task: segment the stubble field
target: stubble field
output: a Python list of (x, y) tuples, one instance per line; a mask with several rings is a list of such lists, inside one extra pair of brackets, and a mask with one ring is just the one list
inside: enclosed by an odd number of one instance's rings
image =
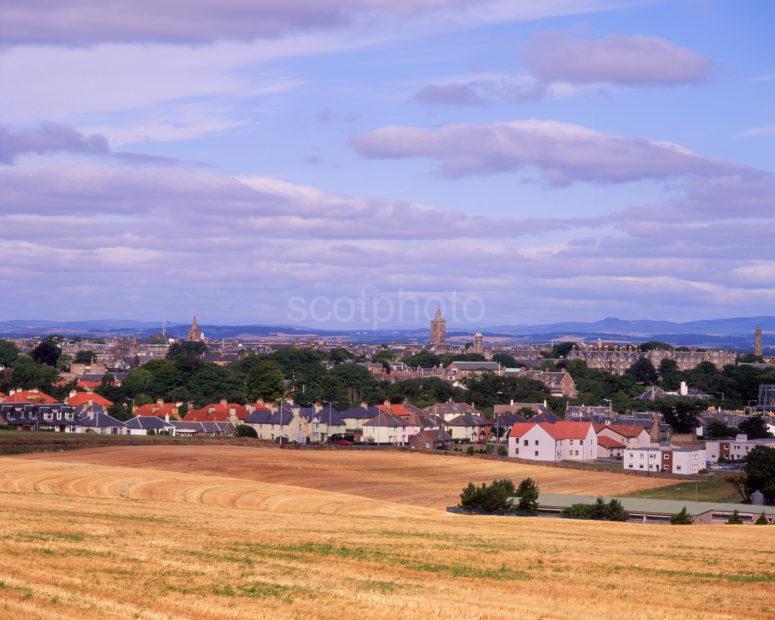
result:
[(558, 492), (617, 493), (670, 481), (456, 458), (397, 453), (301, 452), (231, 447), (138, 446), (0, 459), (0, 617), (138, 617), (143, 618), (348, 617), (540, 618), (773, 617), (774, 543), (767, 528), (748, 526), (696, 526), (689, 528), (598, 523), (536, 518), (465, 517), (443, 511), (466, 482), (533, 475), (545, 489)]

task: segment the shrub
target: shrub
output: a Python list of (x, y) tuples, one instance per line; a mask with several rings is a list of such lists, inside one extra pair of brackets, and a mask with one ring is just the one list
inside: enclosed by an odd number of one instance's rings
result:
[(466, 451), (466, 452), (468, 455), (472, 455), (476, 452), (475, 451), (473, 446), (469, 446)]
[(522, 480), (515, 494), (519, 497), (518, 510), (522, 512), (533, 513), (537, 512), (540, 490), (538, 486), (532, 478), (527, 478)]
[(507, 456), (508, 452), (506, 447), (504, 446), (499, 446), (497, 452), (498, 455), (501, 456)]
[(489, 444), (488, 443), (485, 447), (485, 452), (488, 456), (489, 455), (493, 453), (493, 446)]
[(755, 525), (767, 525), (768, 521), (763, 511), (755, 522)]
[(671, 515), (670, 520), (671, 525), (691, 525), (693, 522), (693, 516), (687, 512), (685, 505), (680, 512)]
[(594, 505), (577, 503), (565, 508), (561, 515), (572, 518), (614, 521), (626, 521), (629, 517), (628, 513), (624, 510), (620, 501), (616, 499), (612, 499), (607, 504), (603, 499), (599, 497)]
[(464, 489), (460, 496), (460, 507), (498, 514), (505, 513), (512, 509), (509, 499), (516, 494), (515, 486), (511, 480), (504, 479), (493, 481), (490, 486), (485, 483), (478, 487), (470, 482)]
[(735, 509), (731, 515), (729, 517), (727, 523), (730, 524), (740, 524), (744, 523), (737, 509)]
[(258, 438), (257, 431), (251, 426), (244, 424), (239, 424), (236, 428), (236, 436), (243, 437)]

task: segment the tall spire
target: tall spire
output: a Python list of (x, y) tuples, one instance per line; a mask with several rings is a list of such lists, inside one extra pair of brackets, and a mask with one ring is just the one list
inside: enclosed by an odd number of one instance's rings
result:
[(188, 331), (187, 340), (196, 342), (204, 340), (204, 336), (198, 324), (196, 316), (194, 316), (191, 326)]
[(431, 335), (430, 342), (432, 346), (440, 346), (445, 344), (446, 338), (446, 322), (442, 316), (440, 306), (437, 306), (435, 317), (431, 322)]

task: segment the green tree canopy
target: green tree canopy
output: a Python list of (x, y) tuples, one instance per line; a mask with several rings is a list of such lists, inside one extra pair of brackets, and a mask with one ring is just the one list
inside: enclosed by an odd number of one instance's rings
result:
[(638, 383), (649, 385), (653, 385), (657, 383), (658, 379), (658, 374), (652, 363), (648, 358), (641, 357), (631, 365), (625, 372), (625, 374), (631, 377)]
[(48, 337), (43, 340), (31, 351), (30, 355), (36, 362), (54, 367), (61, 354), (61, 349), (58, 345), (56, 337)]
[(8, 340), (0, 339), (0, 365), (7, 366), (11, 365), (19, 357), (19, 350), (15, 343)]
[(89, 350), (82, 350), (77, 352), (74, 359), (74, 363), (81, 364), (92, 364), (96, 359), (96, 352)]

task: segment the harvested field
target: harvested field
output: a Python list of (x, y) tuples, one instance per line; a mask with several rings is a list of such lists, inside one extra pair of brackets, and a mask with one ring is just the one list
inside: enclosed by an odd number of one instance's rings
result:
[[(677, 527), (532, 518), (468, 517), (410, 503), (411, 492), (394, 503), (384, 491), (382, 499), (345, 493), (345, 484), (329, 491), (300, 486), (291, 481), (313, 475), (308, 459), (314, 457), (319, 479), (344, 466), (339, 458), (365, 455), (333, 452), (307, 453), (257, 449), (260, 458), (287, 460), (285, 481), (252, 480), (244, 472), (257, 465), (237, 447), (216, 455), (223, 461), (218, 474), (197, 464), (190, 473), (173, 471), (168, 459), (186, 460), (185, 448), (142, 447), (133, 466), (122, 448), (120, 467), (97, 463), (100, 450), (55, 455), (0, 458), (0, 616), (12, 618), (288, 618), (311, 617), (334, 618), (655, 618), (769, 618), (775, 614), (771, 595), (775, 576), (775, 542), (766, 529), (754, 526), (709, 526)], [(348, 475), (378, 473), (381, 479), (403, 480), (433, 475), (424, 461), (400, 460), (416, 456), (382, 451), (349, 466)], [(499, 463), (439, 457), (451, 467), (496, 467)], [(433, 504), (448, 480), (414, 495), (418, 503)], [(575, 475), (578, 471), (545, 468), (549, 475)], [(523, 469), (514, 470), (494, 475), (522, 476)], [(463, 470), (463, 478), (480, 469)], [(556, 478), (551, 484), (572, 484)], [(231, 467), (242, 475), (227, 475)]]
[(534, 477), (545, 492), (612, 495), (623, 494), (675, 484), (675, 480), (532, 465), (493, 460), (395, 451), (300, 450), (222, 446), (135, 446), (83, 450), (62, 454), (29, 455), (24, 458), (108, 465), (223, 476), (290, 485), (435, 508), (442, 508), (456, 504), (462, 487), (470, 481), (478, 483), (506, 477), (518, 481), (526, 477)]

